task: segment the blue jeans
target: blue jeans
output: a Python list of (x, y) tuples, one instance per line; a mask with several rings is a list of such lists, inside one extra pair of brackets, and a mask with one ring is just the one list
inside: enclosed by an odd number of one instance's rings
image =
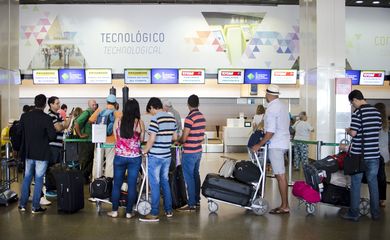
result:
[[(365, 160), (366, 166), (366, 172), (365, 172), (369, 189), (370, 197), (370, 209), (372, 217), (380, 217), (379, 200), (378, 182), (377, 177), (379, 166), (379, 159), (371, 159), (369, 160)], [(361, 184), (363, 173), (359, 173), (351, 176), (351, 190), (350, 194), (351, 196), (351, 202), (350, 206), (349, 215), (356, 217), (360, 216), (359, 211), (360, 196)]]
[(152, 207), (151, 214), (156, 216), (159, 215), (160, 191), (160, 186), (163, 192), (164, 206), (165, 212), (172, 212), (172, 198), (169, 184), (168, 179), (168, 175), (171, 159), (169, 158), (161, 159), (163, 158), (157, 158), (153, 156), (149, 156), (148, 161), (148, 172), (149, 182), (151, 189), (151, 203)]
[(202, 151), (198, 153), (183, 153), (182, 162), (183, 171), (184, 177), (186, 183), (188, 195), (188, 205), (191, 207), (195, 207), (196, 204), (199, 203), (200, 199), (200, 181), (199, 168), (202, 155)]
[(32, 205), (32, 209), (35, 210), (41, 208), (40, 203), (41, 193), (43, 185), (43, 178), (45, 174), (48, 165), (47, 161), (34, 160), (30, 159), (26, 159), (25, 168), (25, 174), (22, 185), (21, 193), (21, 197), (19, 205), (22, 207), (26, 207), (28, 201), (32, 179), (34, 176), (35, 182)]
[(141, 156), (133, 158), (128, 157), (124, 157), (115, 155), (114, 162), (114, 179), (112, 193), (112, 210), (117, 211), (119, 207), (119, 203), (121, 188), (126, 170), (127, 170), (128, 197), (127, 201), (126, 212), (131, 213), (133, 208), (133, 204), (135, 203), (137, 196), (136, 186), (137, 184), (137, 179), (141, 164)]

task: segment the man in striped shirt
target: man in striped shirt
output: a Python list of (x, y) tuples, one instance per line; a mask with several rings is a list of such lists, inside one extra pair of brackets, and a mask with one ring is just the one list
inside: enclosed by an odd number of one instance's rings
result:
[[(377, 176), (378, 172), (380, 155), (379, 150), (379, 131), (380, 133), (382, 123), (380, 114), (376, 108), (368, 104), (364, 98), (363, 94), (358, 90), (353, 90), (348, 97), (351, 104), (355, 109), (352, 115), (351, 124), (350, 128), (345, 129), (352, 138), (351, 154), (361, 154), (363, 151), (366, 168), (365, 172), (368, 184), (370, 195), (370, 204), (371, 218), (374, 220), (378, 220), (380, 216), (379, 205), (379, 197)], [(351, 193), (350, 207), (349, 211), (340, 217), (348, 220), (357, 221), (359, 220), (360, 212), (359, 214), (360, 194), (361, 184), (363, 173), (359, 173), (351, 176)]]
[(191, 95), (188, 99), (187, 104), (190, 112), (189, 113), (185, 120), (183, 134), (180, 140), (183, 145), (184, 150), (183, 155), (182, 163), (184, 176), (187, 188), (188, 196), (188, 205), (187, 205), (177, 210), (182, 211), (186, 211), (188, 212), (195, 211), (197, 206), (200, 206), (200, 181), (199, 168), (200, 162), (202, 155), (202, 142), (204, 138), (205, 129), (206, 125), (206, 121), (202, 113), (198, 110), (199, 104), (199, 99), (197, 95)]
[(169, 218), (173, 216), (172, 203), (172, 198), (168, 179), (168, 175), (171, 158), (171, 152), (170, 148), (172, 144), (177, 138), (176, 130), (177, 130), (175, 118), (170, 114), (164, 111), (162, 103), (159, 98), (152, 97), (149, 101), (146, 108), (147, 112), (153, 116), (151, 119), (148, 130), (149, 138), (142, 154), (148, 154), (148, 172), (149, 182), (151, 189), (151, 202), (152, 208), (150, 214), (139, 219), (140, 221), (147, 222), (159, 222), (160, 186), (163, 192), (165, 215)]

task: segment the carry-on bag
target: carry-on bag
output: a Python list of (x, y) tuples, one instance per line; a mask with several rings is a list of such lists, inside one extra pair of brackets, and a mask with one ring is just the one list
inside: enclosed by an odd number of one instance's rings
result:
[(292, 194), (297, 197), (304, 199), (306, 202), (311, 203), (316, 203), (321, 201), (320, 193), (314, 190), (311, 186), (307, 184), (303, 181), (296, 181), (293, 186), (292, 190)]
[(57, 185), (57, 208), (59, 212), (72, 213), (76, 212), (84, 208), (84, 198), (83, 183), (84, 179), (81, 171), (73, 169), (63, 169), (54, 172)]
[(326, 175), (326, 173), (324, 174), (325, 171), (322, 170), (322, 171), (317, 170), (313, 165), (309, 164), (304, 164), (303, 167), (304, 174), (305, 178), (305, 182), (310, 185), (313, 189), (319, 192), (321, 192), (323, 187), (323, 182)]
[(102, 177), (95, 179), (90, 185), (90, 195), (92, 198), (105, 199), (111, 197), (112, 190), (113, 184), (113, 179), (109, 177), (102, 176)]
[(330, 176), (332, 172), (333, 173), (337, 172), (339, 170), (338, 161), (331, 156), (329, 156), (325, 158), (320, 160), (317, 160), (313, 162), (313, 166), (318, 170), (324, 170), (326, 171), (328, 176)]
[(233, 176), (238, 180), (245, 183), (257, 182), (259, 180), (260, 176), (260, 171), (259, 167), (252, 162), (250, 161), (240, 161), (235, 164), (235, 165), (233, 173)]
[(348, 188), (344, 187), (337, 186), (332, 184), (328, 184), (324, 187), (324, 191), (322, 193), (322, 197), (321, 202), (339, 206), (350, 206), (350, 191)]
[(187, 198), (186, 187), (183, 174), (182, 167), (181, 165), (178, 165), (174, 171), (169, 173), (169, 183), (171, 192), (172, 200), (172, 208), (175, 209), (182, 207), (187, 204)]

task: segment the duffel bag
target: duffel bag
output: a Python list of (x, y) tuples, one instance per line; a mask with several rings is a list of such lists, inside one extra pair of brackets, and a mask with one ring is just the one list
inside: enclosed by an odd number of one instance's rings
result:
[(242, 182), (247, 183), (256, 182), (259, 180), (260, 176), (260, 169), (253, 162), (249, 161), (241, 161), (236, 163), (234, 168), (233, 175), (236, 179)]

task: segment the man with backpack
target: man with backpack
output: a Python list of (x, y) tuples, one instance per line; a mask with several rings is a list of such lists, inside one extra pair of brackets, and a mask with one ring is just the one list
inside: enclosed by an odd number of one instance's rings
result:
[[(89, 123), (104, 124), (107, 126), (107, 130), (106, 135), (107, 135), (106, 142), (108, 144), (115, 144), (115, 138), (113, 134), (113, 126), (115, 119), (121, 117), (121, 111), (116, 111), (115, 107), (116, 101), (116, 95), (110, 94), (106, 99), (107, 103), (105, 109), (98, 109), (93, 113), (89, 119)], [(103, 168), (102, 174), (107, 177), (113, 177), (113, 166), (114, 152), (114, 148), (104, 148), (104, 152), (102, 158), (105, 159), (105, 165), (96, 158), (97, 153), (95, 148), (92, 175), (92, 181), (98, 177), (97, 174), (97, 164), (102, 164)]]
[[(92, 140), (92, 125), (89, 121), (89, 119), (96, 110), (96, 105), (97, 107), (96, 101), (91, 99), (92, 100), (88, 100), (88, 109), (82, 112), (82, 114), (75, 120), (74, 127), (76, 133), (79, 138), (87, 139)], [(89, 183), (89, 178), (92, 172), (93, 159), (94, 149), (94, 144), (91, 142), (80, 142), (79, 144), (80, 150), (79, 159), (81, 170), (84, 176), (85, 183)]]

